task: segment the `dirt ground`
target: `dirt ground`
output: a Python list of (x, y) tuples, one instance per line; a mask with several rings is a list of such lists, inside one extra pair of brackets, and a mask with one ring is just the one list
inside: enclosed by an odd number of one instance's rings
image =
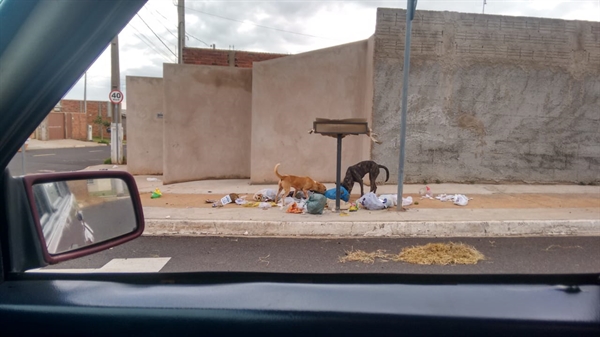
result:
[[(417, 204), (410, 205), (409, 208), (424, 208), (431, 209), (454, 208), (477, 209), (501, 209), (554, 208), (596, 208), (600, 209), (600, 196), (593, 194), (500, 194), (478, 195), (466, 195), (472, 199), (467, 206), (459, 206), (455, 205), (451, 202), (442, 202), (438, 200), (420, 199), (419, 194), (410, 195)], [(151, 199), (151, 193), (140, 193), (143, 206), (156, 207), (179, 208), (211, 208), (213, 203), (206, 203), (205, 200), (218, 200), (224, 195), (208, 194), (163, 194), (161, 198)], [(242, 207), (236, 204), (229, 204), (223, 207), (231, 208)], [(359, 195), (352, 195), (350, 200), (354, 201), (358, 199)], [(251, 200), (252, 195), (248, 195), (246, 200)]]

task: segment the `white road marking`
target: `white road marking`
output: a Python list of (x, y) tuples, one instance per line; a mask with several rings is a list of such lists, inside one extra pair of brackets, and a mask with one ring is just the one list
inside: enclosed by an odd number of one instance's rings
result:
[(52, 153), (54, 154), (43, 154), (33, 155), (33, 157), (38, 157), (49, 156), (53, 156), (57, 154)]
[(89, 153), (98, 152), (104, 152), (101, 150), (93, 150), (88, 152), (91, 152)]
[(38, 170), (38, 172), (47, 173), (53, 173), (57, 171), (53, 170)]
[(164, 257), (162, 258), (144, 258), (114, 259), (110, 261), (102, 267), (97, 269), (84, 268), (82, 269), (49, 269), (41, 268), (29, 270), (26, 272), (41, 273), (117, 273), (132, 273), (159, 272), (168, 262), (172, 258), (168, 257)]

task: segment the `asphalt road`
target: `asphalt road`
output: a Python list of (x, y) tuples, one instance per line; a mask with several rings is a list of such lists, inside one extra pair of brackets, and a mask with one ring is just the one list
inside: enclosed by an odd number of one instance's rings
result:
[(135, 215), (132, 202), (130, 198), (124, 198), (82, 208), (82, 211), (85, 221), (92, 229), (94, 233), (95, 242), (101, 242), (130, 232), (135, 229)]
[[(600, 237), (554, 237), (532, 238), (454, 238), (438, 239), (416, 238), (305, 239), (227, 237), (141, 237), (109, 250), (75, 260), (68, 261), (51, 267), (60, 269), (77, 268), (99, 268), (115, 258), (172, 257), (160, 272), (209, 271), (239, 271), (313, 273), (409, 273), (432, 274), (462, 274), (481, 273), (486, 274), (573, 273), (600, 272)], [(353, 248), (371, 252), (381, 248), (391, 253), (397, 253), (404, 247), (429, 243), (452, 241), (472, 245), (485, 255), (486, 259), (474, 265), (423, 266), (399, 262), (376, 262), (372, 264), (357, 262), (340, 263), (338, 259)]]
[[(56, 149), (30, 150), (25, 152), (25, 168), (26, 174), (71, 171), (75, 171), (83, 169), (89, 166), (103, 164), (104, 160), (110, 157), (110, 146), (100, 146), (98, 147), (68, 148)], [(22, 153), (17, 152), (8, 166), (12, 175), (22, 175)]]

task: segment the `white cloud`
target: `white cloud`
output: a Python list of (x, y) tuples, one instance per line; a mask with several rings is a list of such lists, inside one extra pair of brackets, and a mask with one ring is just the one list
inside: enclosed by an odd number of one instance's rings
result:
[[(186, 45), (193, 47), (205, 47), (209, 44), (216, 44), (217, 48), (226, 49), (233, 44), (237, 50), (283, 53), (299, 53), (368, 38), (374, 33), (376, 7), (405, 7), (406, 1), (264, 1), (230, 0), (214, 1), (186, 0)], [(162, 64), (176, 62), (177, 58), (171, 52), (177, 53), (177, 8), (174, 4), (178, 0), (149, 0), (119, 36), (120, 52), (121, 88), (125, 90), (125, 75), (162, 77)], [(487, 0), (485, 14), (515, 15), (579, 20), (600, 21), (600, 0), (559, 1), (537, 0)], [(87, 98), (91, 100), (106, 100), (110, 89), (110, 48), (108, 48), (88, 70), (88, 87)], [(471, 13), (482, 13), (483, 0), (448, 1), (444, 0), (420, 0), (416, 10), (457, 11)], [(83, 99), (83, 77), (65, 97), (72, 99)], [(160, 37), (162, 43), (154, 34)]]

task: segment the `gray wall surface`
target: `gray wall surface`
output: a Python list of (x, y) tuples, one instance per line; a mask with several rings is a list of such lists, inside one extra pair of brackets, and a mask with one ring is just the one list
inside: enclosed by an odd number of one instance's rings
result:
[(164, 153), (163, 182), (167, 184), (178, 182), (207, 179), (223, 179), (246, 178), (250, 177), (250, 152), (252, 81), (252, 69), (244, 69), (229, 67), (168, 64), (164, 64), (163, 72), (164, 102), (165, 111), (164, 124)]
[(158, 114), (163, 112), (163, 78), (139, 77), (126, 76), (126, 81), (127, 95), (128, 99), (127, 114), (128, 133), (127, 134), (127, 167), (130, 174), (143, 175), (163, 174), (163, 120)]
[[(552, 182), (590, 182), (600, 180), (600, 23), (534, 18), (424, 11), (417, 11), (413, 22), (407, 129), (406, 182), (439, 181), (446, 182), (497, 181)], [(392, 181), (397, 181), (402, 75), (406, 12), (401, 9), (379, 9), (377, 13), (377, 23), (375, 39), (373, 124), (384, 143), (372, 148), (372, 159), (389, 167), (393, 177)]]
[[(308, 133), (317, 117), (334, 119), (349, 118), (370, 118), (372, 109), (372, 76), (368, 76), (372, 68), (372, 58), (369, 60), (369, 47), (374, 45), (366, 40), (353, 43), (272, 60), (254, 63), (253, 70), (251, 183), (270, 183), (278, 181), (272, 170), (277, 163), (281, 163), (280, 173), (311, 177), (320, 182), (335, 182), (337, 142), (335, 138)], [(344, 137), (342, 148), (342, 180), (347, 167), (360, 161), (369, 159), (370, 140), (366, 135)]]

